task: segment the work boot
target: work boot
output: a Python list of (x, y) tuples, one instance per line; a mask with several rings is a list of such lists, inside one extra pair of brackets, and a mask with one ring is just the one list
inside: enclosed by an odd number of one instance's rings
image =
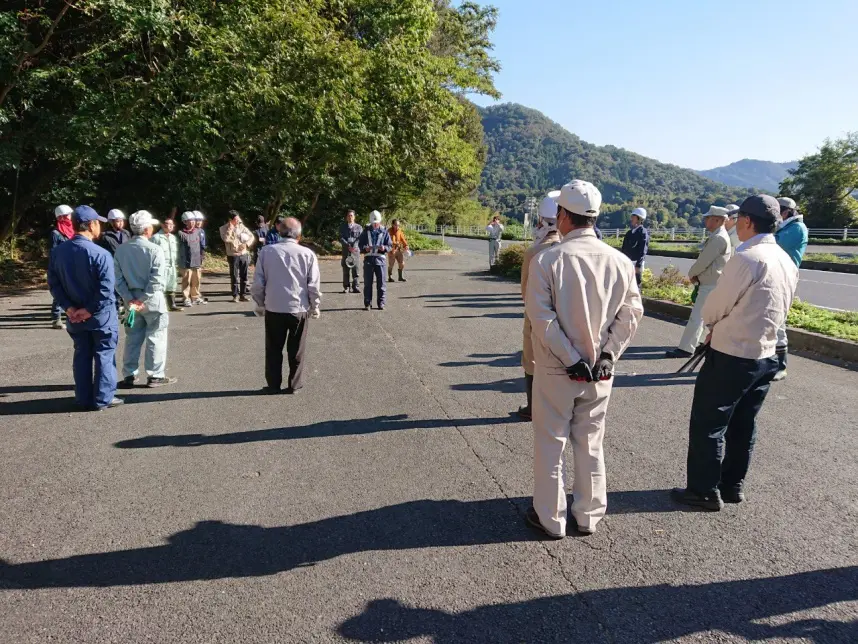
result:
[(785, 379), (787, 375), (787, 347), (779, 348), (776, 351), (776, 355), (779, 365), (779, 369), (773, 378), (771, 382), (779, 382)]
[(403, 275), (403, 269), (399, 269), (398, 272), (398, 281), (402, 282), (406, 282), (407, 281)]
[(519, 417), (527, 421), (532, 421), (532, 401), (533, 379), (532, 375), (525, 374), (525, 388), (527, 401), (527, 405), (523, 407), (519, 407), (518, 412)]
[(535, 509), (531, 506), (526, 512), (525, 519), (527, 524), (535, 528), (548, 538), (556, 540), (564, 539), (566, 535), (553, 533), (543, 526)]
[(122, 389), (132, 389), (135, 385), (135, 380), (136, 380), (135, 376), (131, 375), (124, 378), (117, 384), (117, 388)]
[(155, 388), (176, 383), (178, 378), (164, 377), (149, 377), (147, 381), (147, 387), (151, 388)]
[(674, 488), (671, 493), (671, 496), (674, 501), (681, 504), (699, 508), (708, 511), (720, 511), (723, 507), (723, 502), (718, 491), (707, 496), (700, 495), (686, 488)]
[(392, 271), (390, 271), (388, 273), (387, 280), (390, 284), (391, 283), (393, 282), (393, 278)]

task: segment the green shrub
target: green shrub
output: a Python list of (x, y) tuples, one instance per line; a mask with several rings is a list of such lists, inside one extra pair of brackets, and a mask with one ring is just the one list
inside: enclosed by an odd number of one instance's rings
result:
[(524, 259), (524, 255), (527, 248), (527, 244), (512, 244), (501, 249), (496, 265), (493, 268), (493, 272), (514, 279), (520, 280), (521, 276), (521, 270)]
[(850, 256), (837, 255), (829, 253), (810, 253), (805, 255), (804, 260), (809, 261), (851, 264), (858, 264), (858, 255), (848, 255)]
[(429, 237), (415, 231), (406, 231), (406, 237), (409, 247), (412, 251), (435, 250), (449, 250), (450, 246), (443, 242), (439, 238)]

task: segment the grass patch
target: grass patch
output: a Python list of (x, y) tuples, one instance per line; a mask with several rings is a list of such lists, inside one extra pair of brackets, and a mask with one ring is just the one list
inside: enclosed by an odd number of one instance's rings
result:
[(415, 231), (406, 232), (406, 237), (409, 247), (413, 251), (418, 251), (431, 250), (435, 251), (446, 250), (450, 250), (451, 247), (440, 239), (427, 236)]
[(809, 261), (835, 263), (848, 264), (858, 264), (858, 255), (850, 255), (846, 256), (842, 255), (837, 255), (829, 253), (807, 253), (803, 259), (803, 261)]

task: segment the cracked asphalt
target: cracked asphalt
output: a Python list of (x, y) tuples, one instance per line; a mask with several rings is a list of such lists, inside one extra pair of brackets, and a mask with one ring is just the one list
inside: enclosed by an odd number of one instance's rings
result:
[(693, 377), (671, 375), (680, 364), (656, 356), (677, 343), (682, 328), (670, 321), (646, 316), (633, 346), (619, 364), (606, 435), (609, 511), (595, 536), (543, 542), (522, 522), (531, 488), (532, 429), (511, 414), (523, 401), (519, 358), (522, 308), (517, 285), (487, 276), (485, 256), (465, 252), (452, 257), (414, 257), (405, 284), (392, 284), (387, 311), (363, 312), (360, 296), (339, 294), (339, 263), (323, 262), (323, 318), (310, 324), (306, 388), (296, 396), (260, 397), (254, 394), (263, 384), (263, 329), (247, 306), (229, 303), (224, 277), (207, 276), (202, 286), (211, 303), (171, 317), (168, 372), (180, 380), (171, 388), (133, 390), (124, 408), (89, 414), (71, 412), (71, 342), (65, 333), (48, 329), (47, 293), (0, 299), (0, 595), (0, 642), (48, 642), (618, 642), (858, 642), (858, 382), (855, 371), (794, 355), (788, 380), (774, 388), (764, 408), (746, 503), (715, 514), (682, 511), (670, 502), (667, 490), (682, 483)]

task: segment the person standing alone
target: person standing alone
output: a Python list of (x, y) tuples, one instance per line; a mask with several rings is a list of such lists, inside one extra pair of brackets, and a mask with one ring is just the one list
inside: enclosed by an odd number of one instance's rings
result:
[(254, 235), (242, 222), (240, 213), (232, 209), (229, 213), (230, 220), (220, 228), (220, 235), (225, 244), (230, 273), (232, 296), (232, 302), (248, 301), (248, 271), (250, 259), (250, 250), (254, 244)]
[(359, 248), (365, 253), (364, 268), (364, 306), (366, 311), (370, 311), (372, 300), (372, 292), (373, 282), (375, 279), (377, 290), (377, 310), (384, 310), (386, 302), (386, 274), (385, 267), (387, 254), (391, 249), (392, 245), (389, 233), (382, 225), (382, 217), (379, 211), (373, 211), (370, 215), (370, 226), (362, 232), (359, 242)]
[(304, 359), (309, 318), (320, 318), (320, 275), (317, 256), (309, 249), (298, 244), (302, 233), (301, 223), (290, 217), (282, 221), (280, 242), (267, 245), (260, 251), (251, 292), (256, 306), (256, 314), (265, 317), (265, 374), (267, 386), (261, 392), (267, 394), (279, 393), (282, 385), (283, 351), (286, 346), (289, 369), (287, 393), (292, 394), (303, 388)]
[(74, 211), (71, 219), (75, 232), (72, 239), (60, 245), (51, 252), (48, 276), (48, 286), (54, 299), (67, 315), (67, 330), (74, 343), (73, 369), (75, 385), (75, 405), (84, 410), (102, 410), (123, 404), (123, 400), (115, 397), (116, 386), (115, 352), (118, 341), (118, 319), (114, 292), (115, 282), (113, 263), (110, 254), (95, 243), (101, 233), (101, 224), (107, 221), (88, 206), (79, 206)]
[(493, 216), (491, 223), (485, 228), (489, 239), (489, 260), (490, 268), (496, 263), (501, 249), (501, 242), (504, 226), (500, 223), (500, 219), (498, 216)]
[(161, 248), (151, 241), (157, 222), (148, 211), (142, 210), (133, 214), (129, 220), (133, 235), (131, 241), (121, 246), (114, 257), (116, 277), (116, 287), (128, 310), (134, 312), (133, 323), (126, 327), (126, 339), (123, 362), (123, 378), (119, 388), (130, 388), (134, 386), (139, 367), (140, 353), (145, 341), (144, 365), (147, 375), (147, 386), (151, 388), (175, 383), (177, 379), (166, 377), (166, 366), (169, 316), (165, 294), (168, 268)]
[(648, 250), (649, 238), (648, 230), (644, 226), (647, 216), (647, 212), (644, 208), (640, 207), (633, 210), (631, 217), (631, 228), (625, 235), (622, 246), (622, 252), (635, 264), (635, 276), (638, 287), (641, 286), (643, 271), (645, 267), (645, 261)]
[[(67, 205), (61, 205), (56, 207), (54, 212), (55, 218), (55, 228), (52, 229), (49, 245), (49, 271), (50, 269), (50, 260), (54, 249), (63, 243), (71, 239), (75, 236), (72, 220), (73, 209)], [(51, 310), (52, 328), (62, 330), (66, 328), (62, 320), (64, 311), (55, 298), (52, 302)]]
[(533, 396), (534, 482), (533, 506), (526, 513), (527, 522), (551, 538), (560, 539), (567, 535), (567, 503), (564, 477), (566, 444), (571, 440), (574, 463), (572, 516), (580, 534), (592, 534), (606, 512), (607, 500), (603, 444), (606, 413), (611, 393), (614, 365), (633, 338), (644, 311), (635, 279), (635, 268), (619, 251), (598, 240), (592, 230), (601, 204), (601, 195), (592, 183), (577, 180), (563, 186), (558, 199), (557, 225), (563, 241), (539, 253), (531, 262), (525, 302), (525, 312), (531, 323), (535, 359)]
[(360, 251), (357, 244), (364, 229), (355, 222), (355, 210), (348, 210), (344, 222), (340, 227), (339, 233), (342, 252), (341, 265), (343, 273), (343, 293), (347, 293), (350, 289), (352, 293), (360, 293), (359, 283), (360, 277)]

